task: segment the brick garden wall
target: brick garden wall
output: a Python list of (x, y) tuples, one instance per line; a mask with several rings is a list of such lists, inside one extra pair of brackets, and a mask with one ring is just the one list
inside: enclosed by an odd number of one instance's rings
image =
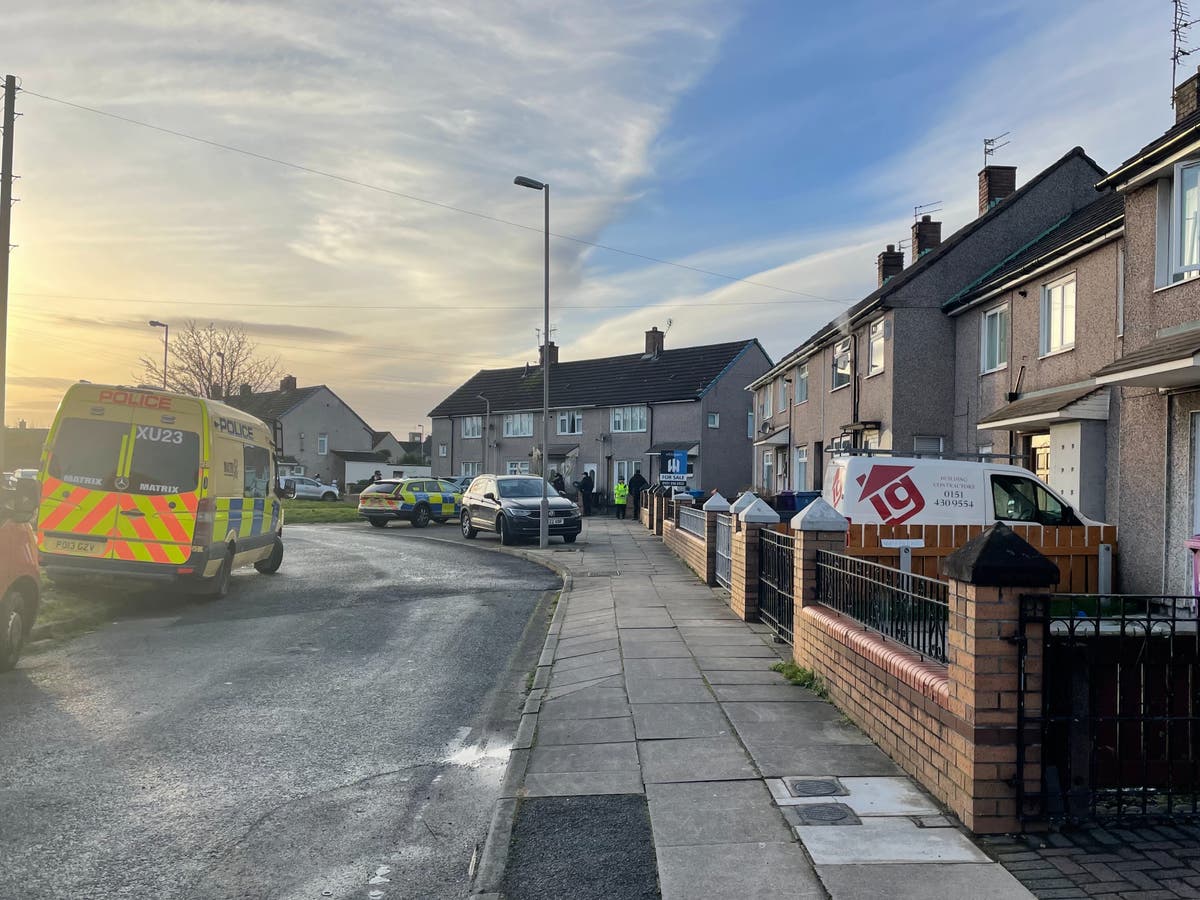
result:
[(663, 536), (665, 545), (671, 550), (707, 584), (711, 581), (711, 557), (705, 542), (694, 535), (679, 528), (675, 522), (669, 520), (664, 523)]

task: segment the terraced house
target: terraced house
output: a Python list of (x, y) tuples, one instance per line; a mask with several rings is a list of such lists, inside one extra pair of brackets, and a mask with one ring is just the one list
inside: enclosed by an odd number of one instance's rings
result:
[[(659, 454), (663, 451), (685, 451), (691, 488), (733, 492), (750, 485), (753, 416), (743, 386), (770, 368), (770, 360), (756, 339), (666, 350), (664, 332), (654, 328), (646, 332), (644, 352), (604, 358), (559, 362), (557, 345), (549, 341), (551, 421), (547, 471), (560, 471), (570, 483), (591, 471), (597, 490), (608, 493), (618, 477), (630, 478), (638, 470), (653, 483), (659, 474)], [(539, 471), (543, 387), (540, 365), (480, 371), (428, 413), (433, 421), (433, 469), (435, 475), (515, 474)]]
[(826, 452), (842, 448), (873, 448), (922, 453), (977, 451), (978, 440), (960, 438), (954, 427), (958, 403), (954, 322), (941, 310), (944, 302), (1003, 263), (1010, 256), (1096, 200), (1095, 182), (1106, 174), (1078, 147), (1017, 189), (1015, 167), (987, 165), (979, 174), (978, 216), (943, 241), (940, 223), (925, 215), (912, 225), (912, 264), (904, 266), (904, 253), (891, 244), (877, 257), (877, 288), (843, 315), (819, 329), (748, 387), (754, 392), (756, 416), (755, 485), (763, 492), (821, 489)]

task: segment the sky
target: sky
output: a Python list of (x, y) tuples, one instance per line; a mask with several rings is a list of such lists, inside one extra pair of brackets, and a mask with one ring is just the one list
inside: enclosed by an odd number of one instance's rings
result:
[[(647, 328), (668, 329), (667, 348), (756, 337), (776, 360), (875, 286), (875, 258), (885, 244), (908, 239), (915, 206), (940, 202), (944, 236), (974, 218), (983, 138), (1011, 132), (994, 162), (1018, 167), (1019, 185), (1078, 144), (1109, 169), (1171, 125), (1171, 4), (1165, 0), (995, 0), (991, 3), (776, 0), (398, 0), (354, 3), (58, 0), (8, 11), (0, 68), (19, 77), (9, 316), (6, 422), (48, 426), (64, 389), (73, 381), (136, 383), (142, 356), (158, 356), (163, 333), (146, 322), (237, 324), (302, 385), (326, 383), (375, 428), (405, 435), (476, 370), (536, 361), (543, 286), (542, 195), (512, 184), (520, 174), (551, 184), (551, 324), (562, 360), (641, 352)], [(76, 108), (81, 105), (203, 139), (205, 144)]]

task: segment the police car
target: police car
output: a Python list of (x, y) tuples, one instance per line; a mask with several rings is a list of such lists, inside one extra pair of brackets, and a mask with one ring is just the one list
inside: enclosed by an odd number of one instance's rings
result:
[(461, 490), (451, 482), (428, 478), (386, 479), (367, 486), (360, 495), (358, 509), (359, 516), (367, 520), (373, 527), (382, 528), (395, 519), (408, 521), (416, 528), (423, 528), (433, 521), (440, 523), (459, 518), (462, 499)]

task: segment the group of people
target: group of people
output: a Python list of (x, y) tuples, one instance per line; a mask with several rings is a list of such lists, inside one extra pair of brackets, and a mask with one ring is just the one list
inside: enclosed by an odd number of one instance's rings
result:
[[(640, 513), (642, 491), (648, 487), (649, 483), (639, 470), (630, 478), (628, 484), (623, 476), (619, 478), (613, 489), (612, 501), (617, 519), (625, 519), (631, 493), (633, 500), (633, 515), (636, 520)], [(592, 516), (595, 486), (591, 471), (585, 471), (581, 479), (572, 484), (578, 490), (583, 516)], [(565, 493), (566, 485), (562, 473), (555, 471), (550, 480), (552, 486), (561, 493)]]

